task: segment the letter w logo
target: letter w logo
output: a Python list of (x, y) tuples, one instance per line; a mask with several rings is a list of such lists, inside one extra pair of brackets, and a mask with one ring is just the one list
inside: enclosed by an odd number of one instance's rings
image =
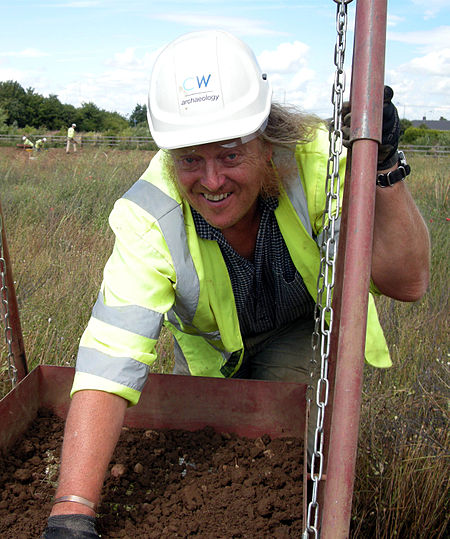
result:
[(203, 83), (206, 89), (210, 80), (211, 74), (209, 74), (206, 80), (204, 74), (201, 78), (201, 80), (197, 75), (197, 80), (198, 88), (200, 89), (202, 86)]

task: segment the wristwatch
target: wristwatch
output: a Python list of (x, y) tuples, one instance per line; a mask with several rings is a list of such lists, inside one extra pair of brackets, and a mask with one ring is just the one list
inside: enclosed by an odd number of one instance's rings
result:
[(406, 176), (410, 174), (411, 170), (410, 166), (407, 164), (405, 156), (403, 152), (399, 150), (398, 153), (398, 168), (389, 172), (385, 174), (378, 174), (376, 182), (377, 186), (383, 187), (389, 187), (400, 181), (404, 180)]

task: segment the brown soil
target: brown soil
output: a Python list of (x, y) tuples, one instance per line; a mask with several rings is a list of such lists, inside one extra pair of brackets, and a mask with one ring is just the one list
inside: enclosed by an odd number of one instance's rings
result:
[[(128, 428), (124, 428), (108, 471), (104, 486), (97, 524), (98, 530), (104, 538), (169, 538), (176, 537), (229, 538), (279, 538), (302, 537), (302, 464), (303, 448), (300, 440), (292, 438), (272, 439), (267, 435), (255, 440), (251, 440), (227, 434), (218, 434), (209, 427), (196, 432), (177, 430), (158, 431)], [(37, 538), (45, 527), (55, 489), (63, 430), (63, 421), (42, 410), (28, 431), (0, 461), (0, 536), (4, 539)]]

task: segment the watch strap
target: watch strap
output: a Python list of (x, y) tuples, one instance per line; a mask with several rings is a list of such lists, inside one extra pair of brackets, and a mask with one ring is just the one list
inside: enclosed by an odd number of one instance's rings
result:
[(402, 151), (398, 151), (398, 168), (387, 173), (383, 174), (378, 174), (376, 182), (377, 186), (383, 187), (389, 187), (393, 185), (398, 182), (403, 180), (410, 174), (411, 170), (410, 166), (407, 164), (406, 159)]

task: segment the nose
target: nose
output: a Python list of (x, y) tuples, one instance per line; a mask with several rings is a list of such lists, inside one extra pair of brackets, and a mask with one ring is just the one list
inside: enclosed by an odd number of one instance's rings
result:
[(205, 160), (204, 170), (203, 176), (201, 181), (202, 185), (210, 191), (214, 192), (219, 190), (223, 184), (225, 180), (225, 174), (221, 173), (220, 166), (215, 160), (211, 159), (212, 160)]

